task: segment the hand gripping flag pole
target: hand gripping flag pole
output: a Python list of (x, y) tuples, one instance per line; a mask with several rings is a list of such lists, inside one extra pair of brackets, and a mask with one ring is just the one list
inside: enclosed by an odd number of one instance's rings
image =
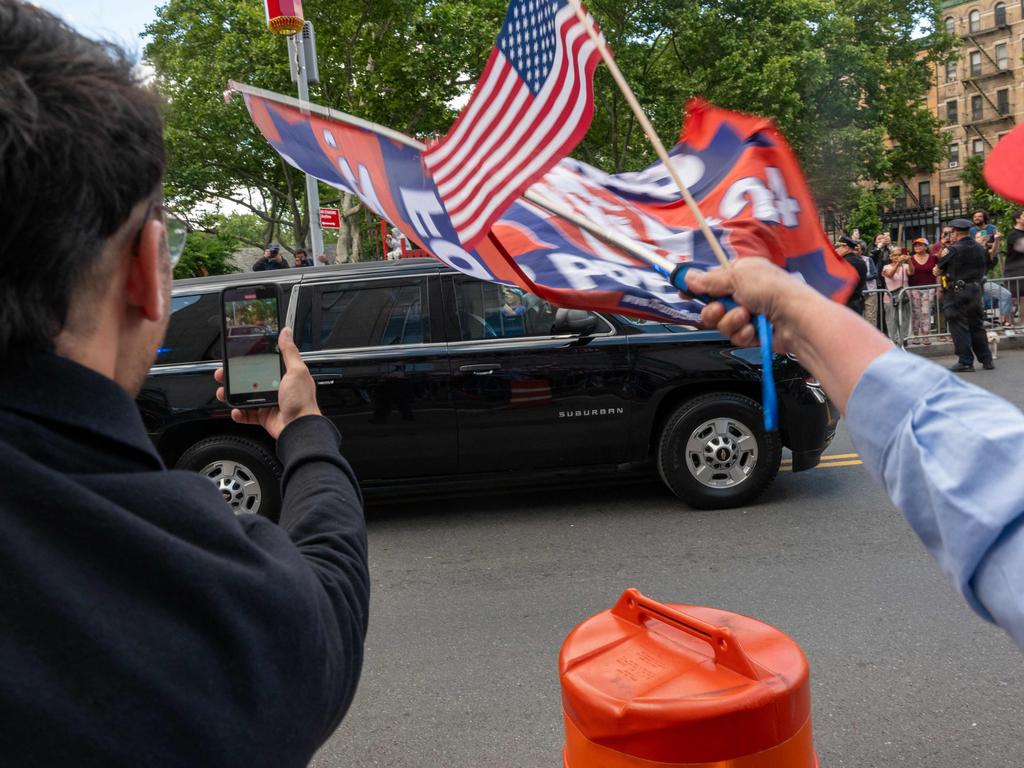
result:
[[(615, 81), (670, 176), (678, 188), (686, 204), (698, 223), (699, 228), (720, 264), (724, 268), (729, 268), (730, 263), (722, 247), (671, 160), (667, 151), (618, 67), (609, 49), (580, 4), (580, 0), (569, 0), (578, 18), (592, 40)], [(762, 400), (765, 430), (771, 432), (778, 429), (778, 415), (777, 394), (772, 369), (772, 327), (766, 317), (758, 315), (755, 320), (760, 343), (762, 366)], [(672, 285), (684, 292), (690, 293), (686, 283), (686, 275), (695, 266), (691, 264), (674, 265), (672, 273), (666, 274), (661, 266), (640, 255), (666, 277)], [(713, 297), (695, 296), (699, 300), (708, 302), (717, 300)], [(725, 303), (728, 308), (736, 306), (735, 302), (729, 300)]]

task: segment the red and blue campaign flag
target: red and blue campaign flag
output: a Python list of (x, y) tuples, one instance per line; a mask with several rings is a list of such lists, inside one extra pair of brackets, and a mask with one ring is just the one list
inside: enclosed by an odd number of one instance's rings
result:
[[(254, 123), (288, 163), (328, 184), (356, 195), (372, 210), (442, 262), (473, 277), (517, 286), (561, 307), (606, 311), (678, 324), (699, 325), (700, 301), (682, 297), (654, 268), (525, 199), (517, 199), (500, 216), (475, 248), (464, 249), (433, 178), (422, 163), (423, 144), (392, 130), (284, 96), (232, 83), (231, 89), (243, 94)], [(854, 270), (834, 252), (821, 227), (813, 201), (792, 151), (770, 120), (720, 110), (702, 101), (690, 102), (685, 130), (670, 155), (729, 258), (767, 258), (837, 301), (845, 301), (855, 282)], [(634, 173), (608, 174), (578, 161), (564, 159), (528, 190), (574, 211), (601, 228), (641, 244), (670, 261), (710, 267), (716, 263), (713, 253), (661, 162)]]
[(468, 248), (485, 238), (491, 226), (522, 192), (566, 155), (582, 140), (592, 121), (594, 105), (592, 81), (600, 53), (567, 0), (512, 0), (496, 43), (474, 94), (446, 136), (423, 152), (423, 163), (431, 174), (461, 245)]

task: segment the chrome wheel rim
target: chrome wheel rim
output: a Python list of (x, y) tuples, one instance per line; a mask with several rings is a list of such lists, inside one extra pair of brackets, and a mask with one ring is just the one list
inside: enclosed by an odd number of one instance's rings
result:
[(736, 487), (748, 479), (756, 467), (758, 456), (757, 440), (752, 431), (743, 423), (731, 418), (716, 418), (705, 422), (694, 429), (684, 449), (687, 467), (693, 477), (706, 487), (717, 489), (728, 489)]
[(232, 508), (236, 514), (258, 514), (262, 499), (262, 491), (260, 485), (253, 472), (243, 464), (233, 461), (224, 460), (212, 462), (199, 472), (213, 482), (224, 499)]

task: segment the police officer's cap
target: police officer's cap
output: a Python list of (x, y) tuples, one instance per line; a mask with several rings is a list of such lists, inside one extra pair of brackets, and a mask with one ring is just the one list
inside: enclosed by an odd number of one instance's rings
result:
[(970, 230), (972, 226), (974, 226), (973, 222), (967, 219), (962, 218), (958, 218), (951, 221), (950, 226), (955, 230), (965, 232)]
[(859, 247), (859, 243), (851, 237), (843, 235), (839, 239), (840, 242), (855, 250)]

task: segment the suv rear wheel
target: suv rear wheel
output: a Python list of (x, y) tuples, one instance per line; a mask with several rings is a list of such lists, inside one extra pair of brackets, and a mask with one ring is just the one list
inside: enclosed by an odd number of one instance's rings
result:
[(781, 442), (778, 434), (764, 432), (762, 409), (757, 402), (745, 396), (731, 393), (715, 393), (701, 396), (683, 403), (670, 416), (664, 426), (657, 449), (656, 461), (662, 479), (673, 493), (692, 506), (704, 509), (718, 509), (736, 507), (750, 503), (771, 484), (777, 475), (781, 460)]
[(197, 472), (213, 482), (236, 514), (259, 514), (276, 522), (279, 518), (281, 502), (280, 489), (281, 465), (264, 445), (254, 440), (236, 436), (220, 436), (204, 439), (191, 447), (177, 460), (176, 467)]

